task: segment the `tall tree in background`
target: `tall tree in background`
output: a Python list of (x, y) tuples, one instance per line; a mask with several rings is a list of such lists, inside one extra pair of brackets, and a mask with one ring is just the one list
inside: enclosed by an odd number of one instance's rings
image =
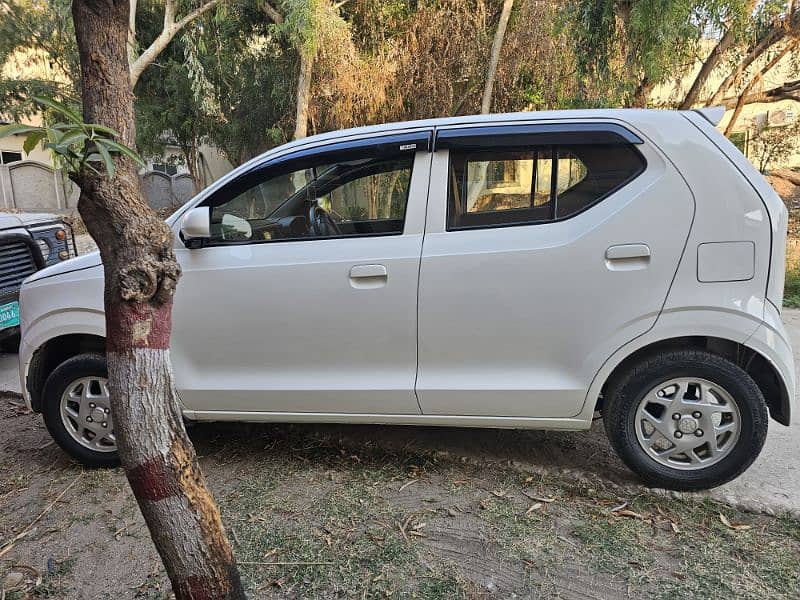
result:
[(703, 37), (708, 32), (721, 30), (732, 14), (741, 14), (746, 0), (574, 0), (571, 6), (571, 22), (575, 28), (575, 33), (578, 74), (587, 81), (582, 91), (583, 101), (590, 104), (644, 107), (656, 85), (682, 75), (693, 66)]
[(505, 35), (514, 2), (513, 0), (504, 0), (493, 42), (490, 57), (481, 105), (481, 114), (487, 114), (490, 112), (492, 95), (495, 77)]
[[(104, 265), (108, 375), (120, 459), (178, 599), (244, 598), (238, 571), (217, 508), (207, 488), (179, 410), (168, 349), (170, 337), (173, 296), (181, 272), (173, 251), (173, 236), (168, 226), (149, 208), (141, 193), (135, 163), (122, 153), (114, 158), (115, 176), (85, 168), (72, 176), (81, 189), (78, 209), (89, 231), (98, 245)], [(135, 142), (134, 110), (128, 58), (129, 0), (73, 0), (72, 9), (80, 61), (80, 79), (84, 120), (117, 130), (121, 143), (132, 147)]]

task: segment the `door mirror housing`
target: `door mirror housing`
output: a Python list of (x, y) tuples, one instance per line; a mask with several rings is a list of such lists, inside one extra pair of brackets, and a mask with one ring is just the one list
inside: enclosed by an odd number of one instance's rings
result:
[(210, 207), (196, 207), (187, 212), (182, 219), (180, 232), (185, 245), (189, 248), (199, 247), (203, 241), (210, 238)]

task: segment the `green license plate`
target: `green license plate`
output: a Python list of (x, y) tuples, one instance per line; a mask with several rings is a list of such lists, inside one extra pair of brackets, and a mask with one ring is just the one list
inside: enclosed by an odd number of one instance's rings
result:
[(0, 330), (19, 325), (20, 321), (19, 314), (19, 305), (18, 301), (14, 301), (0, 306)]

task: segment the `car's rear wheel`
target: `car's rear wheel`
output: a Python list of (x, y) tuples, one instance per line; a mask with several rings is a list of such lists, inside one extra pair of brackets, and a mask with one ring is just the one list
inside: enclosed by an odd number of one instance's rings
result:
[(604, 401), (604, 423), (610, 441), (623, 461), (649, 485), (679, 490), (699, 490), (720, 485), (738, 476), (751, 465), (762, 449), (767, 434), (768, 414), (762, 393), (750, 376), (736, 364), (722, 357), (704, 351), (686, 350), (663, 352), (640, 361), (609, 386)]
[(96, 467), (116, 466), (119, 462), (114, 434), (108, 387), (107, 365), (104, 356), (97, 354), (81, 354), (65, 361), (54, 370), (46, 381), (43, 392), (42, 411), (47, 429), (58, 445), (77, 461), (87, 466)]

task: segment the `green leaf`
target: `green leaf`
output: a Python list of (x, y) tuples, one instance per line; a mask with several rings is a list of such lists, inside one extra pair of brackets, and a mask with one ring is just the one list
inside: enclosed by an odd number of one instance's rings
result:
[(67, 118), (68, 120), (77, 125), (83, 125), (83, 122), (80, 116), (66, 105), (51, 98), (47, 98), (38, 96), (33, 96), (35, 101), (40, 104), (48, 107)]
[(128, 157), (141, 167), (146, 167), (146, 163), (144, 161), (135, 151), (128, 147), (112, 140), (106, 139), (99, 139), (94, 141), (98, 146), (103, 145), (108, 149), (112, 151), (118, 152)]
[(23, 150), (26, 155), (29, 155), (40, 142), (46, 137), (47, 133), (45, 130), (32, 131), (34, 132), (29, 133), (23, 144)]
[(60, 139), (59, 144), (64, 145), (69, 145), (81, 142), (87, 139), (88, 135), (81, 130), (75, 129), (64, 134), (62, 138)]
[(97, 142), (95, 145), (98, 152), (101, 156), (105, 166), (109, 179), (113, 178), (115, 170), (115, 166), (111, 155), (104, 145)]
[(29, 133), (42, 130), (42, 128), (18, 123), (9, 124), (0, 126), (0, 138), (9, 136)]
[[(51, 128), (47, 128), (46, 131), (49, 144), (52, 145), (58, 144), (64, 136), (65, 132)], [(47, 147), (47, 144), (44, 146)]]
[(90, 123), (91, 124), (86, 124), (86, 128), (93, 134), (96, 132), (104, 133), (114, 138), (119, 138), (119, 133), (112, 128), (104, 126), (98, 124)]

